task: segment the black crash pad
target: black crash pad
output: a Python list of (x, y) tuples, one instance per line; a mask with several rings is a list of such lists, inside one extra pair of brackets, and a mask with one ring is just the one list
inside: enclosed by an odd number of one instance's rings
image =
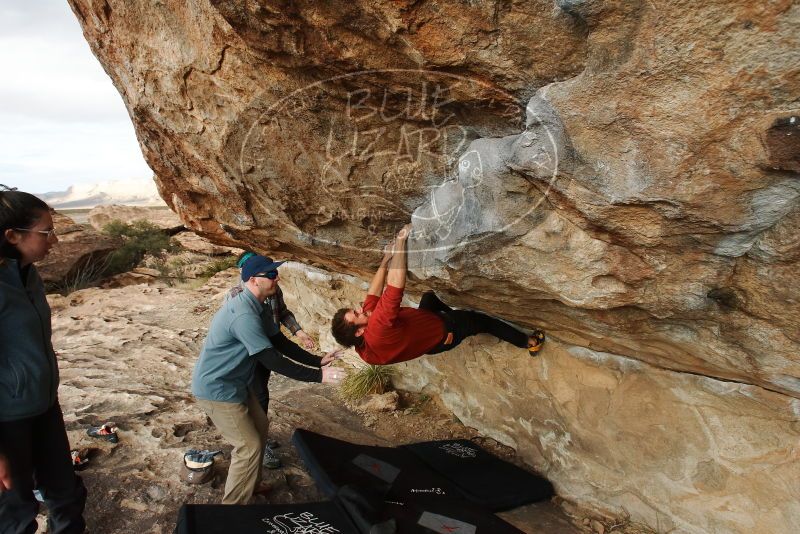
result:
[(337, 500), (348, 513), (352, 521), (363, 534), (525, 534), (488, 511), (464, 501), (441, 500), (436, 502), (418, 503), (385, 501), (351, 486), (346, 486), (339, 491)]
[(471, 441), (463, 440), (434, 441), (407, 445), (398, 448), (357, 445), (298, 428), (291, 439), (320, 489), (332, 499), (340, 488), (349, 485), (401, 502), (432, 503), (467, 500), (491, 511), (500, 511), (549, 498), (555, 493), (549, 481), (492, 455)]
[(304, 463), (320, 489), (327, 497), (334, 498), (342, 487), (349, 485), (382, 498), (404, 502), (435, 502), (452, 499), (464, 500), (458, 488), (433, 472), (410, 451), (400, 448), (357, 445), (299, 428), (293, 434), (292, 441)]
[(464, 440), (441, 440), (406, 445), (402, 447), (412, 452), (435, 472), (456, 486), (466, 499), (479, 504), (493, 511), (503, 511), (533, 502), (549, 499), (555, 493), (552, 484), (546, 479), (503, 460), (486, 451), (472, 441)]
[(184, 504), (179, 511), (178, 520), (174, 534), (264, 534), (268, 533), (285, 534), (297, 533), (334, 534), (361, 534), (352, 523), (342, 508), (335, 501), (314, 503), (274, 505), (204, 505)]

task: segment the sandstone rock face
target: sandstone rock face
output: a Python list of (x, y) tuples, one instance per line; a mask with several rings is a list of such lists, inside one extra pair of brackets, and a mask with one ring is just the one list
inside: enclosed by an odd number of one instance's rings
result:
[(41, 275), (43, 280), (48, 287), (57, 287), (83, 276), (91, 277), (99, 275), (102, 270), (105, 258), (122, 244), (118, 240), (99, 233), (76, 223), (65, 214), (53, 213), (54, 225), (58, 234), (58, 242), (45, 259), (36, 265)]
[(106, 205), (93, 208), (89, 213), (89, 222), (97, 231), (102, 231), (105, 226), (114, 220), (118, 220), (125, 223), (130, 223), (137, 220), (145, 220), (165, 230), (172, 230), (182, 228), (183, 224), (179, 217), (172, 211), (165, 209), (156, 209), (144, 207), (113, 205)]
[[(462, 422), (507, 445), (514, 447), (530, 464), (554, 482), (560, 495), (598, 509), (630, 517), (665, 532), (783, 532), (800, 521), (797, 481), (800, 477), (798, 399), (754, 386), (660, 368), (632, 358), (549, 339), (538, 358), (488, 336), (476, 336), (452, 351), (398, 365), (397, 387), (439, 395)], [(361, 280), (289, 263), (281, 268), (281, 283), (287, 303), (307, 332), (319, 339), (323, 351), (336, 347), (328, 328), (328, 319), (337, 308), (359, 300), (367, 290)], [(357, 363), (357, 357), (351, 350), (344, 360)], [(412, 297), (404, 304), (415, 305)]]
[[(656, 526), (668, 519), (680, 530), (747, 532), (791, 518), (786, 485), (740, 487), (749, 462), (796, 467), (797, 455), (777, 445), (797, 430), (800, 393), (800, 286), (795, 282), (800, 258), (800, 184), (797, 155), (800, 72), (800, 5), (788, 0), (759, 5), (715, 0), (689, 6), (666, 2), (566, 0), (517, 3), (395, 2), (387, 4), (201, 0), (194, 3), (69, 0), (91, 47), (122, 94), (163, 197), (193, 230), (219, 244), (266, 250), (363, 277), (377, 264), (382, 244), (405, 222), (414, 221), (412, 268), (418, 286), (435, 288), (451, 304), (484, 310), (526, 326), (542, 326), (566, 348), (541, 359), (542, 370), (518, 369), (523, 401), (509, 401), (502, 362), (479, 357), (469, 373), (446, 358), (412, 364), (420, 382), (445, 389), (450, 407), (536, 459), (552, 434), (553, 480), (566, 495), (603, 506), (622, 506)], [(674, 402), (687, 417), (658, 423), (617, 446), (596, 447), (594, 429), (581, 419), (599, 398), (578, 383), (548, 395), (562, 376), (579, 377), (588, 364), (597, 366), (585, 379), (609, 391), (602, 419), (622, 437), (650, 382), (665, 394), (655, 405), (671, 413)], [(651, 463), (639, 457), (658, 436)], [(775, 432), (769, 439), (756, 422), (769, 420)], [(752, 412), (741, 424), (719, 420)], [(477, 394), (473, 380), (479, 370), (486, 375)], [(679, 456), (668, 468), (654, 459)], [(754, 512), (760, 502), (772, 502), (767, 512)], [(728, 385), (706, 392), (704, 383)]]

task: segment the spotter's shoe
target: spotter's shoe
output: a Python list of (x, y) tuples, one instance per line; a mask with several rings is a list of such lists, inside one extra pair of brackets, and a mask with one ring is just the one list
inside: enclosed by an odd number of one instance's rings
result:
[(265, 448), (263, 461), (262, 464), (265, 468), (270, 469), (277, 469), (282, 467), (282, 463), (280, 459), (274, 452), (268, 444)]

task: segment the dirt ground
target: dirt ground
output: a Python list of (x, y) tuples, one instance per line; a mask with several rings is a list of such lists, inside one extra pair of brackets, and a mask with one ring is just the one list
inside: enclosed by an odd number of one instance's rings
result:
[[(154, 534), (173, 532), (178, 509), (184, 503), (216, 503), (220, 502), (231, 449), (193, 400), (190, 391), (191, 371), (202, 344), (207, 326), (225, 291), (235, 282), (235, 271), (226, 271), (202, 284), (195, 282), (172, 288), (162, 283), (105, 289), (87, 289), (65, 296), (52, 296), (54, 345), (59, 355), (61, 382), (59, 396), (73, 448), (92, 447), (94, 451), (88, 468), (81, 473), (90, 494), (85, 515), (91, 533)], [(357, 443), (389, 445), (436, 439), (470, 438), (499, 456), (518, 464), (514, 451), (478, 434), (455, 419), (436, 398), (401, 392), (400, 408), (392, 413), (360, 413), (348, 407), (331, 386), (301, 383), (274, 375), (270, 383), (271, 436), (282, 444), (276, 451), (284, 462), (284, 468), (264, 471), (264, 478), (274, 489), (263, 502), (278, 503), (314, 501), (323, 498), (291, 445), (290, 438), (295, 428), (305, 428)], [(608, 521), (585, 517), (556, 498), (551, 502), (525, 507), (502, 515), (528, 533), (610, 532)], [(179, 478), (182, 455), (186, 449), (222, 449), (225, 457), (217, 460), (215, 480), (203, 486), (187, 486)], [(118, 445), (86, 436), (86, 426), (113, 420), (120, 429)]]

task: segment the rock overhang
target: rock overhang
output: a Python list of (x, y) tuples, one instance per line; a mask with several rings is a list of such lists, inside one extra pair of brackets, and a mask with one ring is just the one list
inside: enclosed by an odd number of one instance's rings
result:
[(202, 2), (181, 8), (72, 0), (74, 10), (93, 49), (122, 94), (163, 196), (191, 228), (222, 244), (256, 248), (365, 277), (376, 264), (382, 245), (400, 225), (413, 220), (417, 236), (411, 270), (419, 286), (438, 289), (456, 304), (473, 306), (527, 326), (542, 325), (567, 340), (593, 339), (593, 347), (634, 357), (661, 367), (750, 384), (800, 397), (797, 331), (800, 325), (796, 284), (798, 183), (791, 150), (796, 102), (785, 88), (793, 76), (797, 47), (790, 47), (797, 6), (772, 6), (759, 21), (749, 8), (717, 1), (664, 20), (654, 7), (638, 2), (534, 2), (527, 5), (445, 4), (274, 3)]

